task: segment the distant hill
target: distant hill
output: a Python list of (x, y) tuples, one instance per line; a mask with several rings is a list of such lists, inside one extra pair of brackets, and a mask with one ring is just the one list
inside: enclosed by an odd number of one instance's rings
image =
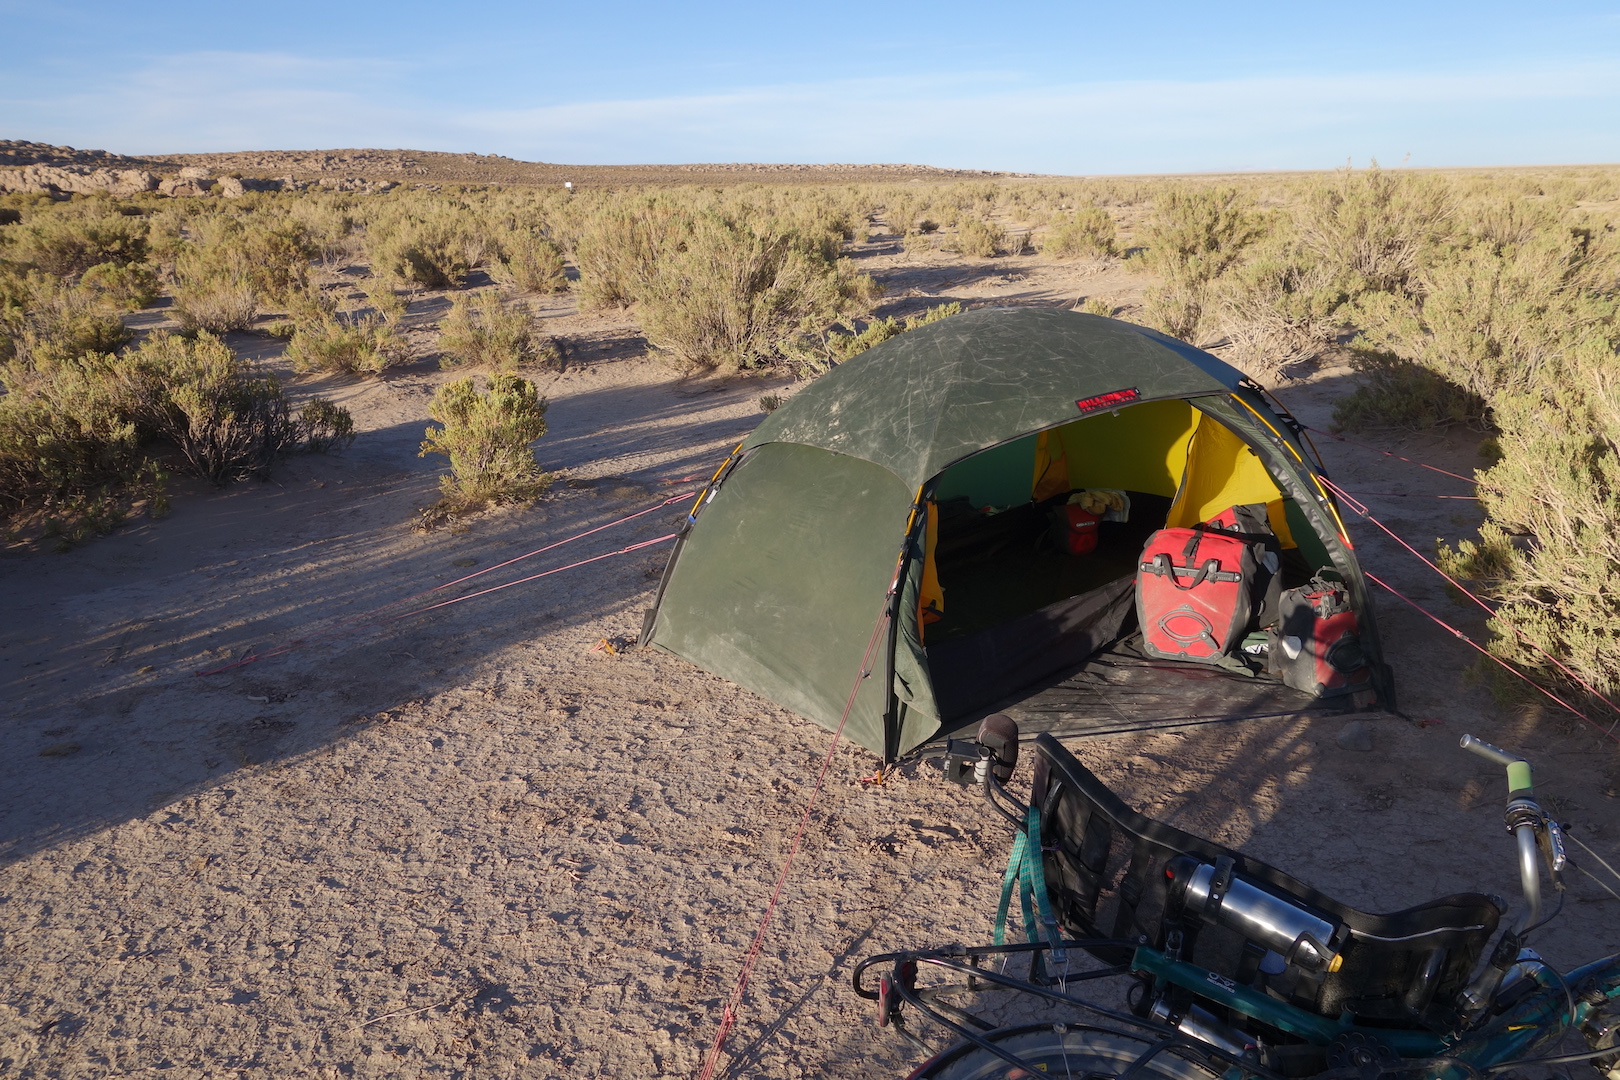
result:
[(424, 183), (554, 185), (571, 182), (577, 185), (686, 184), (696, 183), (889, 181), (1024, 177), (1034, 174), (949, 169), (911, 164), (798, 164), (730, 163), (604, 166), (527, 162), (497, 155), (461, 154), (407, 150), (353, 149), (298, 151), (250, 151), (134, 157), (34, 142), (0, 140), (0, 168), (34, 165), (140, 168), (163, 174), (188, 166), (204, 168), (212, 174), (309, 180), (337, 177)]

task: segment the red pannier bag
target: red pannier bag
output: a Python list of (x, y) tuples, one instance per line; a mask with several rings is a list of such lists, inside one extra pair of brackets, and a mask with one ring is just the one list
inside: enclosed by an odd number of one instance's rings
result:
[(1074, 555), (1088, 554), (1096, 549), (1098, 541), (1098, 528), (1102, 519), (1100, 515), (1087, 511), (1076, 505), (1064, 505), (1055, 508), (1057, 524), (1061, 534), (1062, 547), (1068, 553)]
[(1323, 698), (1353, 694), (1370, 689), (1373, 674), (1360, 644), (1357, 619), (1344, 584), (1317, 577), (1306, 586), (1282, 592), (1279, 624), (1268, 633), (1268, 668), (1288, 686)]
[(1158, 658), (1221, 664), (1247, 632), (1254, 613), (1252, 592), (1257, 570), (1254, 544), (1224, 532), (1199, 527), (1162, 529), (1151, 536), (1144, 547), (1136, 583), (1136, 606), (1146, 654)]

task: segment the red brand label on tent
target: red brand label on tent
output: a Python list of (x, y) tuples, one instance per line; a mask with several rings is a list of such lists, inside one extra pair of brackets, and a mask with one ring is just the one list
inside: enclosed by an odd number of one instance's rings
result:
[(1140, 397), (1138, 389), (1129, 388), (1078, 400), (1075, 405), (1082, 414), (1115, 408), (1138, 401)]

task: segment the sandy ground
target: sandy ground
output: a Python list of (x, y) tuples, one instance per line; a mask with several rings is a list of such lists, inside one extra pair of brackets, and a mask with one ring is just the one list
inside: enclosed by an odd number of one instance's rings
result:
[[(419, 360), (381, 380), (295, 380), (297, 393), (329, 393), (353, 410), (363, 434), (346, 454), (292, 459), (270, 483), (181, 490), (173, 513), (61, 555), (11, 552), (0, 562), (7, 616), (0, 633), (0, 1076), (337, 1077), (626, 1077), (695, 1074), (829, 740), (824, 730), (667, 655), (629, 649), (663, 559), (661, 550), (624, 555), (412, 618), (321, 637), (344, 620), (657, 503), (710, 469), (761, 417), (757, 401), (781, 380), (682, 381), (645, 351), (627, 318), (575, 314), (563, 297), (538, 305), (544, 324), (568, 343), (567, 369), (538, 375), (553, 404), (540, 457), (561, 479), (538, 505), (482, 516), (463, 532), (413, 533), (409, 525), (432, 496), (437, 464), (414, 456), (437, 372), (428, 331), (417, 332)], [(1379, 610), (1408, 717), (1377, 720), (1372, 753), (1340, 749), (1336, 720), (1254, 722), (1074, 746), (1126, 799), (1174, 823), (1247, 848), (1353, 904), (1385, 911), (1465, 888), (1516, 895), (1499, 772), (1455, 748), (1465, 730), (1529, 755), (1551, 807), (1612, 863), (1620, 854), (1615, 747), (1554, 716), (1502, 712), (1464, 674), (1466, 647), (1385, 596)], [(899, 1076), (916, 1057), (846, 987), (852, 962), (881, 949), (988, 938), (1008, 832), (971, 796), (914, 762), (881, 787), (862, 784), (874, 759), (843, 747), (760, 961), (721, 1075), (740, 1077)], [(908, 258), (877, 242), (861, 252), (903, 314), (939, 302), (1061, 304), (1099, 295), (1128, 308), (1143, 284), (1124, 266)], [(1577, 874), (1563, 913), (1538, 943), (1551, 962), (1568, 966), (1620, 947), (1620, 905)], [(1323, 443), (1331, 474), (1352, 491), (1462, 494), (1465, 486), (1341, 443)], [(1365, 563), (1467, 630), (1481, 628), (1419, 565), (1365, 526), (1353, 528)], [(1465, 534), (1477, 520), (1471, 503), (1382, 495), (1366, 500), (1419, 544)], [(503, 581), (668, 533), (682, 511), (673, 506), (483, 579)], [(1348, 373), (1330, 369), (1283, 393), (1300, 418), (1322, 427)], [(1473, 440), (1413, 440), (1397, 450), (1467, 473), (1475, 464)], [(301, 638), (305, 647), (211, 677), (198, 672)], [(243, 334), (235, 345), (274, 364), (279, 345)], [(446, 301), (430, 295), (412, 310), (424, 326)]]

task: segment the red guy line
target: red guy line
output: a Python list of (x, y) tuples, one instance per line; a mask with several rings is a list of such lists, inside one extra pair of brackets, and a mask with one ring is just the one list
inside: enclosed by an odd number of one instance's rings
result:
[(1620, 743), (1620, 737), (1615, 737), (1613, 725), (1606, 729), (1585, 714), (1486, 649), (1462, 632), (1439, 618), (1373, 574), (1364, 571), (1364, 576), (1395, 596), (1489, 659), (1525, 682), (1563, 708), (1586, 722), (1611, 739)]
[(862, 683), (870, 674), (872, 661), (884, 627), (889, 621), (891, 606), (898, 580), (898, 576), (884, 597), (884, 606), (862, 658), (860, 670), (848, 696), (839, 722), (820, 768), (813, 790), (802, 814), (795, 835), (771, 896), (762, 915), (736, 983), (723, 1010), (719, 1027), (699, 1075), (699, 1080), (712, 1080), (725, 1042), (738, 1017), (750, 978), (760, 953), (768, 926), (779, 902), (796, 854), (800, 847), (814, 808), (823, 789), (828, 772)]
[[(1370, 513), (1368, 509), (1331, 481), (1322, 477), (1324, 484), (1340, 495), (1356, 513), (1377, 527), (1491, 616), (1498, 613), (1478, 596), (1428, 558)], [(1507, 623), (1508, 627), (1520, 641), (1542, 655), (1579, 686), (1619, 714), (1620, 707), (1595, 688), (1560, 660), (1526, 637), (1518, 628)]]

